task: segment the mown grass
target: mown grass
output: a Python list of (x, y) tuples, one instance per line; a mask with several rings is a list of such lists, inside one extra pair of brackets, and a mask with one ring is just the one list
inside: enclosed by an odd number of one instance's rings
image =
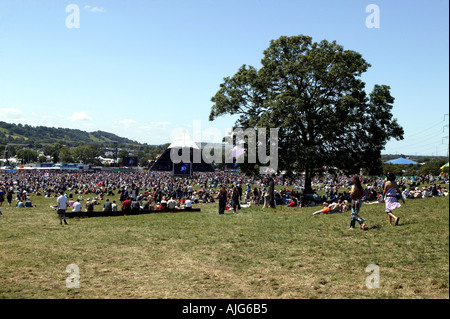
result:
[[(344, 299), (363, 298), (449, 298), (449, 198), (434, 198), (410, 200), (394, 213), (401, 217), (400, 226), (388, 226), (383, 204), (363, 205), (360, 213), (367, 221), (369, 231), (349, 230), (350, 213), (310, 216), (317, 208), (288, 208), (279, 206), (274, 210), (258, 208), (242, 209), (236, 214), (217, 215), (217, 204), (201, 204), (202, 212), (164, 213), (132, 216), (68, 219), (69, 225), (60, 225), (56, 213), (48, 207), (56, 200), (33, 197), (34, 208), (13, 208), (3, 204), (0, 219), (0, 298), (66, 298), (70, 299), (99, 298), (178, 298), (234, 299), (238, 298), (289, 299), (322, 298)], [(380, 271), (380, 288), (370, 289), (366, 286), (366, 266), (376, 264)], [(66, 288), (66, 266), (76, 264), (80, 271), (80, 288)]]

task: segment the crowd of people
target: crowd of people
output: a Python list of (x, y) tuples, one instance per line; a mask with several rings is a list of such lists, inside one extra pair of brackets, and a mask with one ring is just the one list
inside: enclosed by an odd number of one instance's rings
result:
[[(33, 207), (30, 200), (32, 194), (49, 198), (58, 198), (60, 193), (68, 198), (68, 207), (76, 211), (83, 209), (92, 212), (101, 201), (106, 201), (101, 210), (131, 210), (142, 209), (146, 210), (187, 209), (198, 203), (214, 203), (218, 201), (220, 212), (227, 210), (237, 211), (242, 208), (259, 206), (264, 208), (282, 205), (289, 207), (306, 207), (317, 206), (322, 207), (314, 214), (323, 213), (342, 212), (352, 209), (352, 189), (356, 183), (351, 176), (339, 175), (326, 175), (312, 179), (313, 192), (304, 192), (304, 181), (302, 176), (288, 178), (282, 175), (267, 177), (250, 177), (234, 172), (196, 173), (189, 178), (176, 177), (169, 173), (148, 171), (116, 172), (108, 171), (88, 172), (40, 171), (19, 171), (0, 174), (0, 207), (5, 200), (11, 207), (13, 199), (16, 203), (14, 207)], [(396, 182), (404, 199), (423, 198), (434, 196), (448, 196), (447, 184), (449, 179), (445, 176), (397, 177)], [(381, 203), (385, 199), (384, 188), (386, 181), (384, 176), (378, 177), (361, 177), (361, 183), (365, 186), (361, 193), (361, 201), (370, 204)], [(277, 186), (272, 193), (269, 188)]]

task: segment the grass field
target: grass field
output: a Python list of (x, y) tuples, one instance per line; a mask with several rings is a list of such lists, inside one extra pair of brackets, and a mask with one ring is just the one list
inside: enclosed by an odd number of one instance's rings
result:
[[(0, 223), (0, 298), (7, 299), (53, 298), (74, 299), (96, 298), (147, 299), (163, 298), (252, 299), (367, 298), (371, 299), (386, 298), (449, 298), (449, 198), (410, 199), (394, 213), (401, 217), (400, 226), (389, 226), (383, 204), (363, 205), (360, 214), (366, 219), (369, 231), (349, 230), (350, 213), (310, 216), (317, 208), (290, 208), (278, 206), (275, 210), (258, 208), (242, 209), (236, 214), (217, 215), (217, 204), (201, 204), (202, 212), (164, 213), (132, 216), (68, 219), (69, 225), (60, 226), (57, 214), (48, 207), (57, 200), (32, 197), (35, 208), (12, 208), (3, 203)], [(66, 278), (70, 275), (65, 269), (71, 263), (79, 267), (80, 288), (66, 288)], [(366, 279), (371, 273), (365, 270), (370, 264), (379, 267), (379, 288), (368, 289)]]

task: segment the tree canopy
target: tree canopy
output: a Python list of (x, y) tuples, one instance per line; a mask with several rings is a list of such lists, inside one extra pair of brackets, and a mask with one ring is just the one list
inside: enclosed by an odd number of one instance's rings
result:
[[(305, 171), (306, 187), (310, 191), (311, 178), (316, 171), (325, 167), (336, 167), (348, 173), (357, 173), (362, 168), (368, 169), (372, 174), (382, 172), (381, 151), (390, 138), (403, 139), (403, 130), (391, 113), (394, 101), (388, 85), (375, 85), (370, 94), (365, 93), (365, 84), (360, 77), (370, 66), (358, 52), (346, 50), (334, 41), (313, 42), (311, 37), (301, 35), (289, 37), (283, 36), (276, 40), (271, 41), (269, 48), (265, 50), (261, 69), (243, 64), (234, 76), (224, 78), (219, 90), (211, 99), (213, 103), (210, 115), (211, 121), (222, 115), (239, 115), (234, 128), (278, 128), (278, 170)], [(252, 165), (244, 165), (245, 170), (252, 170)]]

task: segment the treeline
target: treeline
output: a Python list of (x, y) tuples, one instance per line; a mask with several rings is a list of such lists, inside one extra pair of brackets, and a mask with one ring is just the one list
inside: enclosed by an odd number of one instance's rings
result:
[(169, 144), (159, 145), (152, 145), (144, 144), (103, 131), (88, 132), (77, 129), (55, 128), (40, 126), (35, 127), (28, 125), (16, 124), (12, 124), (0, 121), (0, 158), (3, 158), (5, 154), (9, 157), (16, 157), (24, 164), (34, 162), (49, 162), (47, 156), (52, 158), (50, 161), (54, 163), (61, 162), (74, 162), (88, 164), (100, 164), (97, 157), (113, 158), (117, 150), (117, 157), (120, 159), (125, 156), (137, 156), (139, 159), (139, 164), (143, 166), (147, 166), (149, 161), (153, 161), (167, 148)]
[(385, 163), (383, 166), (383, 173), (391, 172), (398, 176), (416, 176), (427, 175), (431, 174), (434, 176), (440, 175), (442, 171), (443, 172), (449, 174), (449, 168), (440, 169), (444, 164), (448, 162), (448, 159), (443, 158), (441, 159), (437, 159), (433, 159), (424, 163), (423, 165), (419, 164), (398, 165)]
[[(43, 163), (48, 162), (56, 163), (60, 162), (69, 163), (78, 163), (98, 165), (103, 165), (98, 157), (115, 159), (116, 149), (102, 147), (100, 144), (95, 143), (89, 145), (85, 144), (74, 147), (69, 147), (58, 142), (59, 143), (47, 144), (39, 148), (25, 148), (20, 145), (12, 146), (0, 145), (0, 151), (2, 156), (5, 152), (8, 158), (16, 157), (20, 162), (20, 164), (34, 163), (37, 162)], [(144, 167), (148, 166), (157, 159), (158, 155), (162, 154), (169, 145), (168, 143), (163, 145), (140, 145), (133, 148), (125, 148), (121, 149), (117, 148), (117, 157), (119, 160), (119, 165), (123, 157), (132, 156), (138, 157), (139, 165)], [(6, 162), (6, 158), (0, 161)]]
[(397, 154), (393, 155), (394, 154), (382, 154), (381, 157), (383, 163), (387, 162), (388, 161), (400, 158), (405, 158), (414, 161), (418, 163), (426, 163), (435, 160), (447, 160), (448, 162), (448, 158), (445, 156), (438, 156), (418, 155)]
[(69, 147), (76, 147), (82, 145), (100, 144), (102, 145), (114, 143), (120, 144), (119, 148), (130, 145), (137, 146), (142, 144), (127, 138), (120, 137), (114, 134), (102, 131), (91, 132), (91, 133), (77, 129), (60, 128), (56, 128), (41, 126), (34, 126), (18, 124), (12, 124), (0, 121), (0, 143), (5, 145), (9, 143), (20, 144), (28, 144), (32, 147), (37, 147), (43, 144), (51, 144), (59, 142)]

